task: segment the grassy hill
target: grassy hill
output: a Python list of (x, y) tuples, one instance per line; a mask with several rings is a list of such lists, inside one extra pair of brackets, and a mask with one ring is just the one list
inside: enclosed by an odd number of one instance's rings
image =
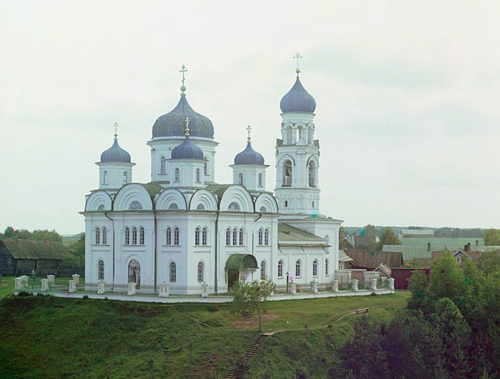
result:
[[(0, 378), (39, 378), (44, 377), (67, 378), (153, 378), (162, 377), (197, 378), (223, 378), (242, 358), (259, 336), (257, 318), (245, 319), (230, 313), (230, 305), (177, 304), (173, 305), (132, 303), (103, 300), (68, 299), (41, 296), (7, 297), (0, 302), (1, 339), (0, 350)], [(273, 302), (267, 303), (263, 326), (263, 331), (278, 331), (266, 340), (258, 352), (244, 369), (246, 378), (277, 377), (295, 377), (299, 372), (309, 377), (324, 377), (333, 365), (336, 355), (333, 351), (343, 345), (352, 333), (355, 320), (362, 316), (350, 314), (355, 309), (370, 308), (369, 317), (388, 321), (395, 311), (404, 307), (409, 294), (404, 291), (391, 296), (374, 296)]]

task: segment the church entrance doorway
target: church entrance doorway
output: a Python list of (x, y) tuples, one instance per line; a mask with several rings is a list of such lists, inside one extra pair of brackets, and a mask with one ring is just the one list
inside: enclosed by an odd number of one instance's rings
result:
[(136, 284), (136, 289), (140, 288), (140, 265), (138, 261), (134, 259), (132, 260), (131, 260), (128, 266), (128, 281), (131, 282), (135, 282)]
[(237, 269), (229, 269), (228, 272), (228, 289), (231, 290), (236, 282), (238, 282), (239, 278), (239, 270)]

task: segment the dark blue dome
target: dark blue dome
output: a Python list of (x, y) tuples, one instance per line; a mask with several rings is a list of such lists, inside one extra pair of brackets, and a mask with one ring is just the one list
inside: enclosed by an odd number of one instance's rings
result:
[(101, 163), (131, 163), (131, 157), (129, 153), (121, 148), (118, 143), (117, 139), (115, 139), (112, 147), (103, 152), (100, 159)]
[(159, 117), (153, 125), (153, 138), (161, 137), (184, 136), (185, 132), (186, 117), (189, 117), (190, 121), (189, 125), (191, 136), (197, 137), (212, 138), (214, 137), (214, 128), (212, 122), (206, 117), (194, 111), (189, 104), (184, 93), (182, 93), (180, 101), (172, 111)]
[(186, 137), (182, 144), (176, 147), (172, 150), (171, 159), (185, 159), (204, 160), (202, 149), (197, 146), (191, 142), (189, 136)]
[(280, 107), (283, 113), (313, 113), (316, 108), (316, 103), (314, 98), (306, 91), (302, 85), (298, 76), (297, 77), (296, 82), (290, 91), (282, 98), (280, 103)]
[(264, 165), (264, 159), (262, 155), (253, 149), (249, 141), (245, 150), (236, 155), (234, 162), (235, 165)]

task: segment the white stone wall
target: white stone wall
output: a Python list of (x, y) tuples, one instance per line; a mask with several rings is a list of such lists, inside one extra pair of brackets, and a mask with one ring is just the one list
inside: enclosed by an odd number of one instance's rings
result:
[[(240, 178), (239, 180), (240, 173), (243, 177), (243, 185), (250, 191), (265, 191), (266, 185), (266, 175), (265, 171), (268, 166), (264, 165), (230, 165), (233, 171), (233, 184), (240, 184)], [(261, 185), (259, 185), (259, 175), (261, 175)]]
[[(95, 163), (99, 166), (99, 189), (119, 189), (125, 184), (132, 182), (132, 167), (136, 164), (132, 163), (104, 163), (99, 162)], [(126, 178), (124, 177), (124, 173), (126, 174)]]

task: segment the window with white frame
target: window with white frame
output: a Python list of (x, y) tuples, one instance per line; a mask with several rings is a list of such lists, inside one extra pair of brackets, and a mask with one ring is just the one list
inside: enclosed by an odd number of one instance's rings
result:
[(125, 230), (125, 244), (128, 245), (130, 244), (130, 231), (129, 227), (126, 227)]
[(230, 203), (230, 204), (228, 208), (228, 210), (233, 211), (240, 211), (240, 207), (238, 203), (234, 202)]
[(104, 262), (101, 260), (99, 260), (98, 265), (98, 279), (99, 281), (103, 281), (104, 279)]
[(325, 275), (330, 275), (328, 274), (329, 270), (329, 261), (327, 258), (325, 261)]
[(179, 246), (180, 244), (180, 231), (178, 227), (177, 226), (174, 230), (174, 244), (175, 246)]
[(296, 277), (300, 277), (301, 275), (301, 262), (302, 261), (298, 260), (296, 261), (295, 274)]
[(236, 246), (237, 244), (238, 231), (235, 227), (233, 230), (232, 243), (233, 246)]
[(141, 210), (143, 209), (142, 204), (138, 201), (135, 200), (131, 202), (129, 206), (129, 210)]
[(198, 203), (197, 210), (204, 210), (206, 209), (204, 205), (200, 203), (199, 205)]
[(226, 246), (229, 246), (231, 243), (231, 229), (228, 227), (226, 230)]
[(123, 172), (123, 184), (127, 184), (128, 182), (128, 177), (127, 172)]
[(258, 176), (258, 186), (262, 187), (263, 183), (262, 185), (262, 173), (259, 173)]
[(108, 183), (108, 175), (107, 171), (104, 171), (103, 176), (103, 184), (107, 185)]
[(263, 245), (263, 230), (261, 227), (258, 232), (258, 245), (261, 246)]
[(95, 232), (95, 244), (98, 245), (100, 244), (100, 228), (98, 227), (96, 227)]
[(168, 245), (168, 246), (172, 245), (172, 230), (169, 226), (166, 231), (166, 245)]
[(243, 175), (244, 174), (240, 173), (238, 175), (238, 184), (243, 185)]
[(142, 227), (140, 228), (139, 237), (139, 241), (140, 245), (144, 245), (145, 243), (145, 231), (144, 227)]
[(137, 229), (138, 228), (134, 227), (132, 229), (132, 243), (133, 245), (137, 245)]
[(270, 245), (269, 236), (269, 229), (266, 228), (264, 235), (264, 242), (266, 246), (269, 246)]
[(319, 261), (315, 260), (313, 262), (313, 276), (317, 276), (318, 274), (318, 262)]
[(175, 168), (174, 180), (175, 182), (179, 182), (180, 180), (180, 172), (179, 168)]
[(207, 246), (208, 235), (208, 231), (207, 227), (204, 227), (202, 231), (202, 244), (203, 246)]
[(267, 208), (265, 206), (261, 206), (259, 210), (259, 211), (263, 213), (263, 212), (267, 212)]
[(204, 164), (204, 175), (208, 175), (208, 167), (206, 161)]
[(197, 271), (197, 281), (200, 283), (204, 282), (204, 264), (203, 262), (199, 262), (198, 264)]
[(102, 229), (102, 243), (103, 245), (107, 245), (107, 229), (108, 228), (104, 227)]
[(170, 263), (170, 268), (169, 272), (170, 272), (169, 278), (169, 282), (174, 283), (176, 282), (176, 264), (173, 262)]
[(265, 280), (266, 278), (266, 262), (264, 261), (261, 262), (260, 274), (260, 278), (261, 280)]
[(193, 243), (197, 246), (201, 245), (200, 244), (200, 229), (198, 226), (195, 230), (195, 239), (194, 237), (195, 243)]
[(163, 155), (161, 158), (160, 165), (160, 172), (161, 174), (165, 174), (166, 172), (166, 159)]
[(176, 203), (172, 203), (170, 204), (168, 209), (171, 210), (178, 210), (178, 205)]
[(239, 231), (239, 245), (242, 246), (244, 245), (244, 232), (243, 228), (240, 228)]
[(196, 182), (200, 183), (201, 182), (200, 175), (200, 169), (198, 169), (200, 168), (196, 169)]
[(283, 260), (280, 260), (278, 263), (278, 277), (283, 277)]

